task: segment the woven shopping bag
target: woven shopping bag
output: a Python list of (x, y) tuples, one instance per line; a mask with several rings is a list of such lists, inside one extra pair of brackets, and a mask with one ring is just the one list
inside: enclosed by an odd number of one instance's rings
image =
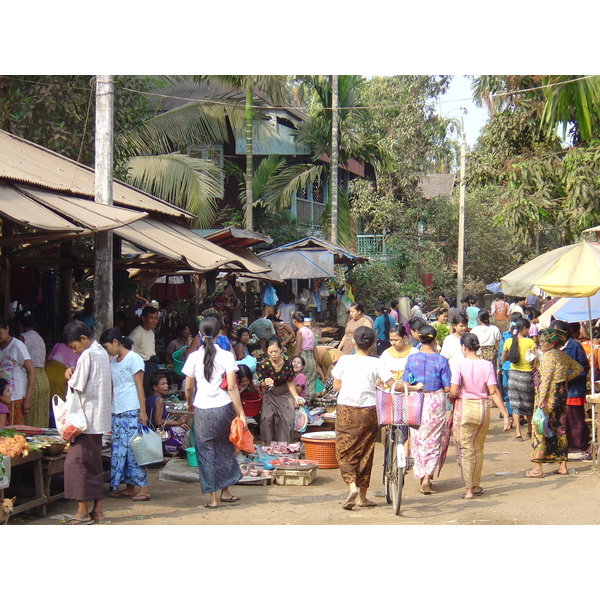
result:
[[(378, 421), (379, 425), (407, 425), (416, 428), (420, 427), (422, 415), (424, 396), (423, 392), (409, 392), (405, 382), (396, 381), (391, 390), (387, 391), (377, 387), (376, 392), (376, 406)], [(404, 393), (399, 393), (395, 391), (397, 383), (404, 383)]]

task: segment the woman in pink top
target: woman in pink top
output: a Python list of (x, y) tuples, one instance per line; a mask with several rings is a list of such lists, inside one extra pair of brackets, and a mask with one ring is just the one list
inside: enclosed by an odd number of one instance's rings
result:
[(490, 425), (490, 415), (487, 399), (490, 395), (494, 403), (503, 415), (505, 432), (510, 428), (509, 418), (496, 385), (496, 376), (492, 363), (479, 357), (477, 353), (480, 347), (477, 336), (469, 332), (461, 337), (461, 351), (464, 357), (451, 365), (452, 373), (449, 401), (454, 404), (453, 431), (456, 442), (457, 460), (461, 470), (461, 475), (467, 491), (461, 497), (469, 500), (484, 493), (480, 485), (483, 462), (483, 450), (485, 438)]
[(315, 396), (315, 382), (317, 374), (323, 382), (323, 374), (318, 362), (316, 347), (313, 331), (304, 323), (304, 314), (298, 311), (292, 313), (292, 323), (297, 330), (296, 335), (295, 356), (301, 356), (305, 361), (305, 367), (303, 371), (306, 378), (306, 400)]

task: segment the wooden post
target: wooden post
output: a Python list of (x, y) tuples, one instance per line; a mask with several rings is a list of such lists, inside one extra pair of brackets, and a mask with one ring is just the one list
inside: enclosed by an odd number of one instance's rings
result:
[(466, 134), (464, 130), (464, 119), (463, 124), (460, 163), (461, 174), (460, 181), (459, 217), (457, 271), (457, 307), (463, 297), (464, 281), (464, 249), (465, 227), (465, 200), (466, 178), (466, 170), (465, 166), (466, 158)]
[[(114, 76), (96, 76), (96, 119), (95, 152), (95, 201), (102, 204), (113, 205), (112, 181), (113, 172), (113, 112)], [(94, 306), (95, 331), (94, 336), (97, 340), (101, 333), (113, 325), (113, 240), (111, 231), (96, 233), (95, 240)]]

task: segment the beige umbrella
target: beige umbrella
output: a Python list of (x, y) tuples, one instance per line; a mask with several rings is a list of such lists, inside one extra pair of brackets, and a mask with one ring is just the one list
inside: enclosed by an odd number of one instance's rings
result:
[[(590, 340), (592, 339), (592, 325), (591, 306), (589, 297), (600, 291), (600, 243), (590, 242), (582, 242), (553, 250), (539, 256), (501, 278), (501, 287), (504, 293), (519, 296), (526, 296), (535, 285), (550, 295), (569, 298), (576, 297), (588, 297), (589, 328)], [(595, 390), (594, 373), (591, 367), (591, 394), (593, 397)], [(592, 435), (595, 440), (595, 429)], [(595, 418), (592, 425), (595, 427)]]

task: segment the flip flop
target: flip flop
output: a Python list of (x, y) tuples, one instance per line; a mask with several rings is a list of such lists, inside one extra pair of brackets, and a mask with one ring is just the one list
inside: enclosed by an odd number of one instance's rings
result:
[(146, 501), (150, 501), (150, 496), (146, 494), (139, 494), (137, 495), (132, 497), (132, 499), (134, 502), (138, 502), (140, 501), (144, 502)]
[(540, 475), (531, 475), (531, 472), (527, 471), (524, 475), (525, 478), (542, 478), (545, 476), (544, 474)]
[(68, 525), (89, 525), (94, 524), (95, 521), (90, 518), (86, 519), (80, 519), (72, 517), (71, 516), (66, 523)]
[(557, 475), (567, 475), (570, 473), (566, 472), (568, 473), (564, 473), (560, 472), (557, 468), (557, 470), (554, 470), (553, 473)]
[(474, 495), (479, 496), (483, 495), (484, 491), (481, 487), (480, 490), (477, 492), (473, 492)]
[(356, 504), (357, 507), (365, 508), (376, 507), (377, 505), (378, 504), (372, 501), (368, 501), (368, 503), (364, 504)]
[(463, 493), (461, 497), (461, 499), (473, 500), (475, 498), (473, 497), (468, 497), (467, 498), (466, 493)]
[(209, 504), (206, 504), (205, 507), (209, 509), (217, 509), (220, 507), (218, 506), (213, 506)]
[(116, 491), (111, 492), (110, 497), (115, 498), (130, 498), (134, 497), (130, 494), (126, 494), (118, 490)]
[(235, 496), (230, 497), (232, 498), (220, 498), (220, 500), (221, 502), (230, 503), (236, 502), (240, 500), (240, 498)]
[(348, 510), (352, 510), (353, 508), (356, 504), (356, 499), (358, 495), (358, 490), (354, 490), (356, 491), (350, 493), (344, 504), (342, 506), (343, 509)]

